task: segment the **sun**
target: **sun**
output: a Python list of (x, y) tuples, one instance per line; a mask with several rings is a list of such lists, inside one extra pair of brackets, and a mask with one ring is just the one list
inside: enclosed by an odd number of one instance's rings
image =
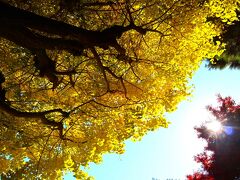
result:
[(216, 120), (212, 121), (211, 121), (207, 123), (206, 124), (207, 129), (215, 133), (221, 132), (223, 128), (222, 124), (218, 121)]

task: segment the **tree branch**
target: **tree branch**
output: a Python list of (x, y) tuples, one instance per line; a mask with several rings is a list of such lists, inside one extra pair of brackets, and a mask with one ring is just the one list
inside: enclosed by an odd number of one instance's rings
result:
[[(125, 53), (125, 49), (120, 46), (117, 42), (116, 39), (120, 37), (125, 32), (129, 30), (133, 29), (143, 34), (147, 32), (143, 28), (136, 26), (132, 23), (127, 26), (121, 26), (115, 25), (106, 29), (102, 31), (96, 31), (88, 30), (78, 27), (59, 21), (45, 17), (37, 15), (31, 12), (27, 11), (11, 6), (0, 1), (0, 23), (7, 27), (12, 27), (21, 29), (23, 31), (27, 31), (26, 28), (31, 29), (50, 34), (51, 35), (59, 36), (63, 39), (59, 39), (51, 40), (54, 42), (54, 46), (60, 48), (62, 45), (64, 49), (70, 49), (74, 47), (72, 46), (78, 45), (78, 47), (91, 48), (97, 46), (105, 49), (111, 46), (115, 48), (121, 53)], [(9, 36), (14, 36), (14, 34), (10, 32), (10, 35), (6, 38), (14, 42), (17, 42), (16, 35), (13, 39)], [(0, 30), (0, 35), (6, 33), (6, 29), (2, 28)], [(21, 46), (28, 48), (30, 47), (26, 43)], [(44, 42), (46, 46), (46, 43), (51, 39), (46, 39)], [(20, 33), (25, 37), (26, 32)], [(15, 33), (14, 29), (10, 29)], [(73, 40), (71, 41), (65, 41), (67, 40)], [(37, 38), (35, 33), (35, 38)], [(38, 34), (38, 39), (40, 36)], [(61, 46), (59, 45), (56, 44), (61, 44)], [(63, 44), (63, 40), (65, 40)], [(43, 36), (42, 41), (43, 43)], [(68, 47), (71, 46), (71, 48)]]
[(33, 112), (21, 111), (11, 107), (7, 100), (5, 96), (6, 90), (2, 87), (2, 83), (6, 82), (5, 81), (5, 79), (1, 78), (1, 77), (5, 77), (4, 76), (1, 71), (0, 74), (0, 95), (0, 110), (16, 117), (33, 118), (37, 118), (41, 119), (42, 123), (51, 126), (58, 127), (62, 126), (62, 122), (58, 122), (52, 121), (46, 118), (46, 115), (53, 113), (59, 113), (64, 117), (68, 117), (69, 115), (69, 113), (59, 108), (57, 109), (48, 110), (39, 112)]
[(92, 48), (92, 52), (95, 58), (96, 58), (97, 64), (101, 71), (103, 75), (106, 85), (107, 91), (110, 91), (110, 87), (107, 77), (105, 70), (105, 69), (98, 54), (95, 48)]
[[(117, 38), (120, 38), (124, 32), (133, 29), (142, 34), (146, 34), (147, 30), (139, 26), (136, 26), (132, 19), (129, 25), (125, 26), (114, 25), (101, 31), (96, 31), (88, 30), (46, 17), (40, 16), (28, 11), (11, 6), (0, 1), (0, 23), (5, 25), (0, 28), (0, 36), (5, 38), (17, 44), (30, 50), (35, 56), (35, 66), (40, 72), (40, 76), (44, 76), (48, 78), (49, 81), (53, 83), (53, 90), (57, 87), (60, 82), (57, 76), (67, 74), (68, 76), (70, 72), (56, 72), (55, 62), (48, 57), (46, 53), (46, 49), (53, 50), (66, 50), (70, 52), (74, 55), (79, 54), (85, 49), (93, 49), (97, 46), (107, 50), (110, 46), (115, 48), (119, 52), (118, 58), (130, 59), (125, 55), (127, 50), (117, 43)], [(131, 12), (129, 12), (129, 16), (131, 16)], [(94, 58), (97, 58), (96, 53)]]
[(73, 40), (61, 38), (52, 38), (41, 35), (23, 26), (11, 25), (6, 24), (1, 28), (0, 32), (0, 36), (12, 41), (20, 46), (24, 47), (28, 49), (34, 49), (32, 48), (38, 49), (42, 49), (57, 50), (55, 49), (62, 50), (66, 50), (73, 53), (79, 52), (80, 53), (84, 48), (83, 44), (76, 40)]

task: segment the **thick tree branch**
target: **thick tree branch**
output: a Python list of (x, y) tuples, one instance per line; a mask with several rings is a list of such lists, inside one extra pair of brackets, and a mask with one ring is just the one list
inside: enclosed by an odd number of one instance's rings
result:
[(0, 109), (5, 112), (6, 112), (11, 115), (18, 117), (33, 118), (38, 118), (42, 119), (44, 124), (56, 126), (57, 124), (55, 123), (58, 123), (53, 121), (47, 120), (45, 116), (51, 113), (56, 113), (56, 112), (60, 113), (65, 116), (69, 115), (67, 114), (69, 113), (65, 112), (61, 109), (56, 109), (50, 110), (39, 112), (32, 112), (20, 111), (13, 108), (5, 102), (0, 101)]
[(71, 36), (69, 35), (75, 36), (79, 39), (86, 40), (84, 37), (91, 33), (94, 33), (94, 31), (87, 30), (70, 25), (63, 22), (54, 20), (49, 18), (37, 15), (28, 11), (27, 11), (11, 6), (0, 1), (0, 21), (4, 23), (5, 24), (19, 26), (27, 27), (41, 31), (52, 34), (62, 36)]
[(35, 55), (36, 55), (34, 59), (35, 63), (35, 67), (40, 71), (40, 76), (43, 77), (43, 76), (47, 77), (49, 81), (53, 83), (53, 89), (54, 89), (58, 86), (59, 82), (58, 77), (55, 75), (57, 74), (61, 75), (73, 73), (73, 71), (71, 72), (57, 72), (56, 69), (56, 63), (47, 56), (45, 49), (67, 49), (72, 52), (75, 51), (75, 52), (79, 51), (79, 53), (83, 49), (81, 45), (78, 41), (70, 40), (58, 39), (50, 38), (36, 34), (24, 27), (20, 27), (10, 26), (11, 27), (3, 26), (2, 30), (0, 35), (16, 43), (21, 46), (28, 48)]
[(58, 127), (62, 126), (62, 122), (57, 122), (49, 120), (46, 117), (46, 115), (53, 113), (59, 113), (64, 117), (68, 117), (69, 115), (69, 113), (60, 109), (55, 109), (38, 112), (34, 112), (22, 111), (16, 109), (10, 106), (10, 105), (7, 101), (5, 96), (6, 90), (2, 87), (2, 83), (6, 82), (5, 81), (4, 76), (0, 71), (0, 96), (0, 110), (16, 117), (33, 118), (37, 118), (41, 119), (42, 123), (51, 126)]
[(53, 83), (53, 89), (54, 89), (58, 86), (60, 82), (56, 74), (56, 62), (55, 62), (48, 57), (45, 50), (43, 49), (36, 49), (38, 50), (33, 49), (32, 51), (36, 56), (34, 58), (34, 64), (36, 68), (40, 71), (40, 74), (38, 74), (42, 77), (47, 77), (49, 81)]
[[(66, 50), (70, 52), (74, 55), (79, 54), (85, 49), (93, 49), (97, 46), (107, 50), (110, 46), (115, 48), (119, 53), (118, 57), (122, 57), (127, 60), (126, 50), (118, 44), (117, 39), (121, 37), (123, 33), (132, 29), (144, 35), (147, 31), (141, 27), (137, 26), (131, 21), (128, 26), (123, 26), (115, 25), (100, 31), (96, 31), (88, 30), (45, 17), (37, 15), (31, 12), (11, 6), (0, 1), (0, 23), (5, 25), (0, 30), (0, 36), (5, 38), (17, 44), (30, 50), (35, 56), (35, 66), (40, 72), (40, 76), (44, 76), (48, 78), (49, 81), (53, 83), (53, 90), (57, 87), (60, 82), (56, 74), (64, 76), (65, 72), (58, 72), (56, 71), (55, 62), (48, 57), (46, 53), (46, 49), (53, 50)], [(66, 72), (69, 76), (70, 72)]]
[(48, 78), (49, 81), (53, 83), (53, 85), (52, 89), (54, 89), (60, 84), (62, 80), (60, 78), (60, 81), (57, 75), (66, 75), (70, 76), (77, 73), (75, 70), (63, 71), (57, 71), (56, 68), (56, 62), (49, 58), (49, 57), (44, 49), (33, 49), (32, 52), (36, 55), (34, 58), (34, 64), (36, 68), (36, 69), (40, 71), (39, 75), (42, 77), (44, 77)]
[[(78, 27), (59, 21), (51, 19), (46, 17), (40, 16), (30, 12), (11, 6), (0, 1), (0, 23), (5, 25), (6, 27), (23, 28), (28, 28), (36, 30), (41, 32), (48, 33), (52, 35), (56, 35), (65, 40), (76, 40), (74, 41), (66, 42), (72, 45), (72, 43), (76, 43), (77, 40), (79, 45), (85, 48), (90, 48), (96, 46), (103, 48), (107, 48), (110, 46), (112, 46), (122, 53), (125, 52), (124, 48), (120, 47), (116, 40), (118, 38), (125, 32), (132, 29), (136, 30), (140, 33), (144, 34), (147, 32), (143, 28), (136, 26), (132, 23), (127, 26), (120, 26), (116, 25), (108, 28), (102, 31), (96, 31), (88, 30)], [(7, 31), (1, 28), (0, 31), (0, 36), (2, 33), (1, 31)], [(13, 38), (11, 40), (15, 42), (17, 40)], [(71, 45), (64, 45), (67, 46), (69, 47)], [(12, 35), (10, 31), (11, 37)], [(58, 40), (53, 41), (55, 42)]]
[(103, 46), (107, 42), (102, 42), (103, 38), (100, 37), (101, 35), (102, 34), (98, 31), (85, 30), (85, 29), (79, 27), (73, 26), (63, 22), (54, 20), (46, 17), (40, 16), (30, 12), (11, 6), (2, 2), (0, 2), (0, 22), (8, 26), (23, 27), (25, 27), (33, 29), (54, 35), (57, 35), (63, 38), (75, 40), (77, 40), (83, 44), (87, 47), (96, 46)]
[(46, 125), (52, 127), (57, 128), (57, 129), (59, 132), (59, 137), (64, 140), (68, 140), (63, 135), (63, 124), (60, 120), (60, 122), (55, 122), (57, 121), (50, 120), (46, 118), (46, 115), (53, 113), (59, 113), (63, 115), (63, 117), (68, 117), (69, 115), (70, 114), (66, 112), (61, 109), (54, 109), (45, 111), (37, 112), (32, 112), (20, 111), (14, 108), (10, 107), (10, 105), (5, 102), (1, 101), (0, 102), (0, 110), (8, 114), (12, 115), (16, 117), (31, 118), (37, 118), (41, 119), (41, 122)]
[(79, 53), (84, 49), (83, 44), (76, 40), (72, 40), (61, 38), (52, 38), (44, 36), (34, 32), (29, 29), (25, 27), (13, 25), (10, 25), (6, 24), (1, 28), (0, 32), (0, 36), (14, 42), (20, 46), (30, 49), (34, 48), (37, 49), (43, 49), (56, 50), (54, 49), (63, 50), (67, 50), (74, 53), (75, 52), (79, 52)]
[(49, 120), (46, 116), (49, 114), (54, 113), (59, 113), (65, 118), (69, 117), (70, 112), (63, 111), (61, 108), (49, 110), (38, 112), (21, 111), (14, 108), (10, 106), (10, 105), (6, 99), (5, 94), (6, 92), (2, 85), (5, 81), (5, 80), (4, 76), (2, 72), (0, 72), (0, 111), (16, 117), (29, 118), (36, 118), (41, 120), (42, 124), (44, 124), (58, 130), (60, 139), (64, 140), (68, 140), (74, 142), (74, 141), (68, 138), (66, 138), (64, 133), (63, 132), (64, 130), (62, 121), (57, 122), (53, 120)]

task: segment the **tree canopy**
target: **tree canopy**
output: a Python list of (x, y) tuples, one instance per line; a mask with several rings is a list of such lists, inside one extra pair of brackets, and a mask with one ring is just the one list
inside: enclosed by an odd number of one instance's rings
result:
[(0, 109), (0, 171), (3, 177), (14, 178), (55, 179), (62, 176), (64, 171), (73, 171), (78, 179), (86, 179), (87, 175), (80, 170), (80, 166), (87, 166), (89, 162), (100, 163), (104, 153), (124, 153), (124, 140), (131, 138), (137, 140), (148, 132), (161, 127), (167, 127), (169, 122), (164, 117), (164, 112), (170, 112), (176, 109), (177, 104), (188, 96), (191, 92), (188, 82), (204, 57), (213, 57), (221, 52), (219, 43), (215, 44), (212, 38), (220, 34), (222, 27), (207, 21), (207, 17), (217, 16), (223, 21), (230, 23), (236, 19), (235, 10), (237, 6), (237, 1), (199, 0), (121, 0), (116, 1), (102, 0), (46, 0), (40, 1), (16, 0), (0, 0), (0, 7)]
[(220, 23), (222, 27), (223, 25), (223, 30), (221, 34), (220, 35), (215, 37), (213, 41), (224, 44), (224, 51), (220, 56), (218, 55), (216, 56), (212, 59), (207, 59), (208, 63), (209, 64), (207, 66), (211, 69), (222, 69), (226, 68), (235, 69), (239, 69), (240, 67), (240, 45), (239, 41), (240, 33), (240, 23), (239, 19), (240, 15), (240, 11), (236, 9), (237, 17), (238, 19), (229, 24), (225, 22), (219, 21), (219, 19), (215, 17), (216, 18), (209, 18), (209, 21), (211, 21), (214, 23)]
[(218, 179), (216, 180), (236, 179), (236, 180), (240, 178), (240, 158), (239, 154), (240, 146), (240, 138), (239, 134), (240, 120), (240, 105), (235, 103), (235, 102), (231, 97), (227, 97), (223, 98), (220, 96), (218, 97), (219, 107), (213, 107), (209, 106), (208, 109), (211, 113), (216, 119), (216, 121), (221, 123), (222, 127), (219, 132), (213, 132), (208, 129), (208, 121), (200, 127), (196, 127), (199, 138), (202, 138), (207, 141), (207, 145), (203, 153), (199, 154), (195, 157), (196, 162), (201, 163), (203, 169), (197, 172), (192, 175), (187, 176), (189, 180), (203, 180), (201, 179), (211, 180)]

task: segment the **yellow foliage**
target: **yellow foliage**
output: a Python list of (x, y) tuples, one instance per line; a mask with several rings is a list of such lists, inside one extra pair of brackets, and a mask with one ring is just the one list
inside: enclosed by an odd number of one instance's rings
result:
[[(1, 59), (0, 66), (1, 70), (6, 77), (4, 86), (7, 90), (7, 97), (13, 107), (20, 110), (30, 112), (39, 112), (58, 108), (70, 113), (64, 118), (61, 113), (56, 112), (45, 115), (50, 121), (63, 123), (62, 135), (59, 131), (59, 128), (47, 126), (37, 118), (17, 118), (1, 111), (0, 128), (0, 173), (8, 172), (10, 169), (21, 172), (25, 169), (23, 177), (29, 179), (36, 177), (44, 179), (52, 179), (61, 178), (64, 172), (70, 171), (74, 172), (77, 179), (92, 179), (80, 168), (88, 166), (90, 162), (98, 163), (102, 162), (102, 155), (106, 153), (124, 153), (125, 139), (139, 140), (150, 131), (156, 130), (161, 127), (167, 128), (169, 123), (163, 114), (176, 110), (178, 104), (192, 92), (188, 82), (198, 68), (202, 60), (206, 57), (210, 58), (222, 53), (223, 45), (213, 43), (212, 38), (220, 34), (221, 29), (210, 22), (206, 22), (207, 17), (213, 16), (220, 17), (222, 21), (230, 23), (236, 19), (235, 9), (237, 8), (237, 1), (231, 0), (209, 0), (208, 4), (202, 5), (196, 0), (130, 0), (130, 9), (126, 9), (125, 2), (122, 0), (112, 6), (92, 7), (96, 9), (89, 14), (89, 8), (82, 9), (79, 15), (64, 12), (56, 19), (84, 28), (94, 30), (102, 30), (116, 24), (127, 26), (130, 18), (127, 14), (131, 11), (131, 17), (136, 25), (147, 29), (145, 36), (134, 30), (127, 31), (117, 40), (120, 45), (126, 49), (126, 57), (118, 58), (118, 52), (112, 47), (105, 48), (95, 47), (98, 58), (92, 49), (85, 49), (82, 56), (74, 56), (70, 53), (63, 50), (49, 50), (48, 55), (56, 61), (56, 67), (58, 71), (74, 70), (79, 73), (69, 76), (59, 75), (61, 82), (57, 88), (53, 90), (52, 85), (47, 79), (38, 76), (34, 67), (33, 56), (25, 49), (3, 39), (0, 41), (1, 53), (5, 54), (5, 58)], [(31, 9), (35, 13), (46, 16), (53, 17), (59, 7), (56, 0), (56, 6), (50, 7), (50, 1), (45, 0), (44, 3), (34, 0), (33, 4), (35, 8)], [(82, 23), (78, 23), (81, 16)], [(9, 154), (12, 158), (6, 159)], [(29, 158), (28, 163), (24, 158)]]
[(205, 5), (210, 9), (214, 16), (221, 18), (223, 22), (228, 22), (226, 23), (231, 24), (234, 20), (238, 20), (237, 16), (236, 15), (236, 9), (238, 8), (240, 1), (238, 0), (210, 0), (208, 4)]

